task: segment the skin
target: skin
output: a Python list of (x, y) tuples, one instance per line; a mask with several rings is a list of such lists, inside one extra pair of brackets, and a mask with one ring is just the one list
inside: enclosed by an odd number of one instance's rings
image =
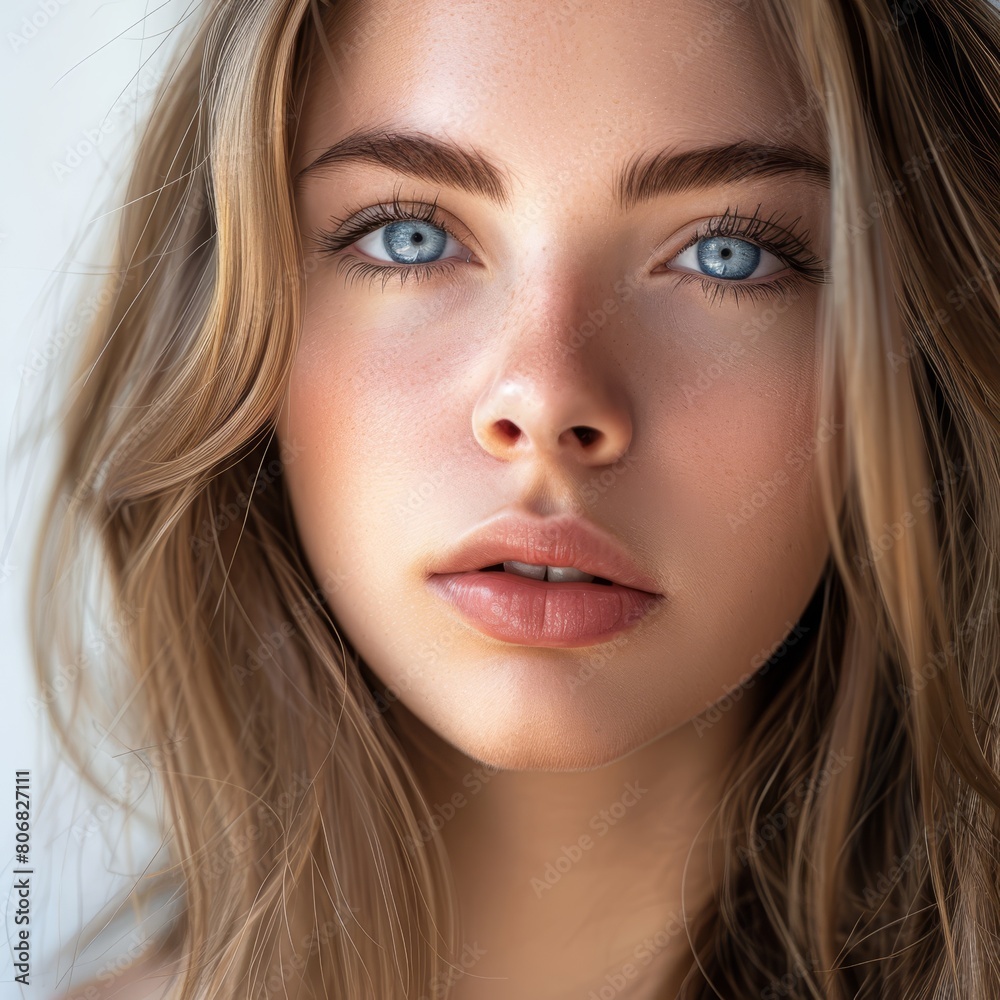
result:
[[(558, 8), (543, 0), (503, 4), (420, 0), (403, 6), (348, 4), (332, 35), (337, 75), (321, 59), (311, 75), (293, 157), (293, 173), (356, 128), (412, 129), (473, 147), (504, 167), (512, 192), (508, 205), (368, 163), (306, 174), (295, 191), (308, 271), (301, 341), (277, 423), (279, 439), (297, 447), (285, 479), (307, 557), (343, 631), (390, 697), (389, 717), (410, 753), (452, 859), (466, 940), (478, 957), (452, 985), (454, 998), (584, 997), (624, 974), (615, 997), (672, 997), (692, 958), (683, 930), (638, 950), (682, 912), (695, 915), (711, 893), (709, 822), (724, 790), (726, 770), (761, 708), (762, 685), (747, 682), (800, 616), (819, 582), (830, 547), (816, 492), (816, 312), (821, 286), (804, 280), (769, 299), (713, 299), (700, 282), (665, 268), (706, 220), (735, 205), (798, 221), (817, 257), (826, 255), (828, 190), (803, 174), (759, 178), (662, 196), (621, 213), (612, 205), (612, 175), (638, 153), (740, 141), (785, 141), (823, 157), (820, 128), (802, 113), (805, 95), (747, 8), (686, 0), (597, 0)], [(667, 596), (660, 609), (608, 643), (565, 649), (517, 645), (485, 636), (427, 589), (424, 576), (455, 538), (507, 507), (540, 514), (577, 513), (616, 537)], [(314, 253), (309, 235), (398, 193), (402, 200), (437, 205), (462, 238), (450, 271), (417, 280), (351, 281), (333, 257)], [(591, 335), (564, 347), (609, 297), (617, 307)], [(602, 431), (600, 448), (585, 448), (569, 428), (582, 423)], [(391, 265), (383, 250), (370, 257), (355, 245), (339, 255)]]

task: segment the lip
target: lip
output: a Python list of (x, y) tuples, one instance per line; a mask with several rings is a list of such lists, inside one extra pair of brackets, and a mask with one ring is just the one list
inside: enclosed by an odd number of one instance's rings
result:
[[(494, 638), (525, 645), (570, 647), (593, 644), (631, 627), (665, 599), (654, 579), (642, 570), (617, 541), (591, 523), (569, 515), (541, 519), (507, 511), (466, 534), (433, 568), (427, 578), (427, 585), (481, 631)], [(484, 569), (508, 560), (572, 568), (609, 581), (608, 585), (588, 582), (554, 583)]]

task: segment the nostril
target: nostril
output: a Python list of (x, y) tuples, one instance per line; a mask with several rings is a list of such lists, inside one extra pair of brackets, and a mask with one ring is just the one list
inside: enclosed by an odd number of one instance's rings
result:
[(582, 444), (588, 445), (599, 436), (600, 432), (594, 428), (586, 426), (575, 426), (572, 429)]
[(513, 441), (517, 440), (521, 433), (516, 424), (509, 420), (504, 418), (497, 421), (496, 427), (501, 434)]

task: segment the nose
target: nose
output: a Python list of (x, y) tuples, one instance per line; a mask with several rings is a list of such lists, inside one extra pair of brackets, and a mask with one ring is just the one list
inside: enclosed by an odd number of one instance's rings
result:
[(615, 365), (609, 353), (612, 336), (608, 322), (598, 328), (585, 312), (580, 323), (581, 303), (559, 305), (549, 299), (547, 315), (541, 322), (523, 318), (505, 340), (503, 358), (491, 366), (489, 385), (479, 397), (473, 411), (473, 432), (481, 448), (497, 459), (510, 461), (529, 456), (549, 462), (567, 462), (592, 467), (613, 464), (627, 452), (632, 440), (633, 424), (623, 389), (614, 380)]

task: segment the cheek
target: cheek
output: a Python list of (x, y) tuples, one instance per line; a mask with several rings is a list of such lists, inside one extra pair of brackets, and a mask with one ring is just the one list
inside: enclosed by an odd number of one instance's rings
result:
[(687, 679), (699, 688), (692, 699), (698, 708), (710, 704), (766, 658), (756, 655), (774, 644), (795, 623), (816, 586), (829, 549), (815, 470), (820, 451), (832, 443), (840, 427), (834, 424), (816, 426), (818, 381), (815, 333), (816, 296), (812, 295), (784, 307), (781, 314), (767, 308), (679, 311), (672, 319), (671, 344), (655, 374), (658, 390), (648, 384), (645, 398), (661, 401), (649, 422), (653, 462), (648, 488), (635, 495), (637, 517), (660, 526), (663, 553), (669, 561), (675, 612), (668, 625), (686, 635), (692, 655), (704, 651), (703, 670)]
[(286, 469), (286, 480), (299, 534), (317, 579), (332, 573), (346, 585), (330, 596), (332, 609), (356, 645), (382, 641), (397, 631), (407, 608), (400, 606), (400, 554), (410, 550), (415, 526), (440, 497), (440, 487), (455, 461), (446, 442), (457, 440), (457, 433), (444, 433), (447, 421), (460, 419), (454, 405), (449, 413), (442, 404), (450, 398), (444, 383), (450, 369), (434, 354), (414, 358), (404, 314), (393, 320), (381, 315), (377, 327), (361, 308), (325, 307), (308, 314), (278, 424), (278, 436), (299, 448), (300, 459)]
[(646, 421), (667, 511), (688, 512), (709, 531), (724, 527), (734, 547), (746, 539), (739, 529), (758, 516), (782, 519), (793, 529), (809, 489), (818, 385), (814, 293), (776, 302), (707, 308), (699, 293), (693, 290), (676, 301), (665, 323), (659, 353), (645, 360), (642, 399), (649, 410)]
[(812, 348), (812, 326), (792, 318), (767, 331), (771, 338), (765, 344), (733, 339), (711, 357), (689, 356), (677, 375), (682, 381), (669, 417), (673, 454), (667, 458), (678, 482), (688, 482), (691, 496), (700, 495), (705, 525), (723, 528), (735, 549), (747, 540), (746, 526), (757, 518), (793, 529), (805, 511), (804, 503), (809, 484), (809, 449), (814, 430), (817, 381)]
[(289, 431), (314, 440), (314, 459), (327, 468), (344, 470), (344, 479), (351, 481), (355, 493), (359, 484), (376, 485), (378, 478), (368, 475), (375, 468), (391, 474), (391, 442), (407, 436), (410, 449), (421, 447), (420, 435), (406, 432), (434, 396), (434, 365), (411, 362), (412, 341), (424, 319), (416, 310), (374, 303), (361, 304), (324, 286), (335, 285), (334, 280), (319, 283), (320, 291), (309, 295), (303, 331), (288, 389)]
[[(676, 299), (670, 315), (660, 328), (666, 340), (658, 358), (646, 358), (638, 423), (646, 433), (635, 443), (645, 462), (642, 488), (629, 491), (630, 515), (639, 523), (656, 525), (655, 544), (669, 579), (673, 601), (660, 640), (678, 650), (682, 645), (701, 669), (682, 680), (697, 710), (712, 702), (750, 670), (753, 656), (780, 639), (801, 613), (819, 580), (829, 545), (818, 490), (816, 464), (823, 449), (833, 445), (842, 425), (827, 422), (816, 427), (818, 384), (816, 325), (816, 293), (772, 305), (707, 309), (696, 299)], [(663, 678), (653, 672), (647, 682), (663, 685)], [(641, 317), (644, 325), (651, 329), (651, 317)]]
[(784, 579), (793, 579), (803, 563), (812, 572), (810, 551), (824, 532), (816, 488), (815, 455), (822, 443), (814, 425), (814, 389), (812, 373), (792, 368), (780, 371), (757, 364), (719, 375), (687, 408), (672, 419), (670, 453), (663, 456), (665, 488), (661, 501), (680, 524), (697, 525), (697, 530), (672, 539), (678, 550), (685, 552), (690, 566), (726, 567), (730, 578), (742, 579), (747, 600), (761, 600), (757, 587), (746, 587), (746, 575), (758, 571), (764, 579), (777, 573)]
[[(318, 274), (317, 290), (308, 292), (304, 327), (290, 390), (305, 406), (313, 407), (313, 417), (333, 427), (343, 422), (343, 433), (331, 436), (328, 449), (344, 452), (355, 469), (377, 450), (380, 462), (388, 459), (387, 446), (401, 438), (411, 453), (424, 444), (418, 427), (427, 432), (441, 412), (442, 388), (462, 364), (462, 339), (453, 333), (455, 303), (443, 294), (345, 294), (340, 280), (330, 268)], [(364, 437), (363, 453), (356, 449)]]

